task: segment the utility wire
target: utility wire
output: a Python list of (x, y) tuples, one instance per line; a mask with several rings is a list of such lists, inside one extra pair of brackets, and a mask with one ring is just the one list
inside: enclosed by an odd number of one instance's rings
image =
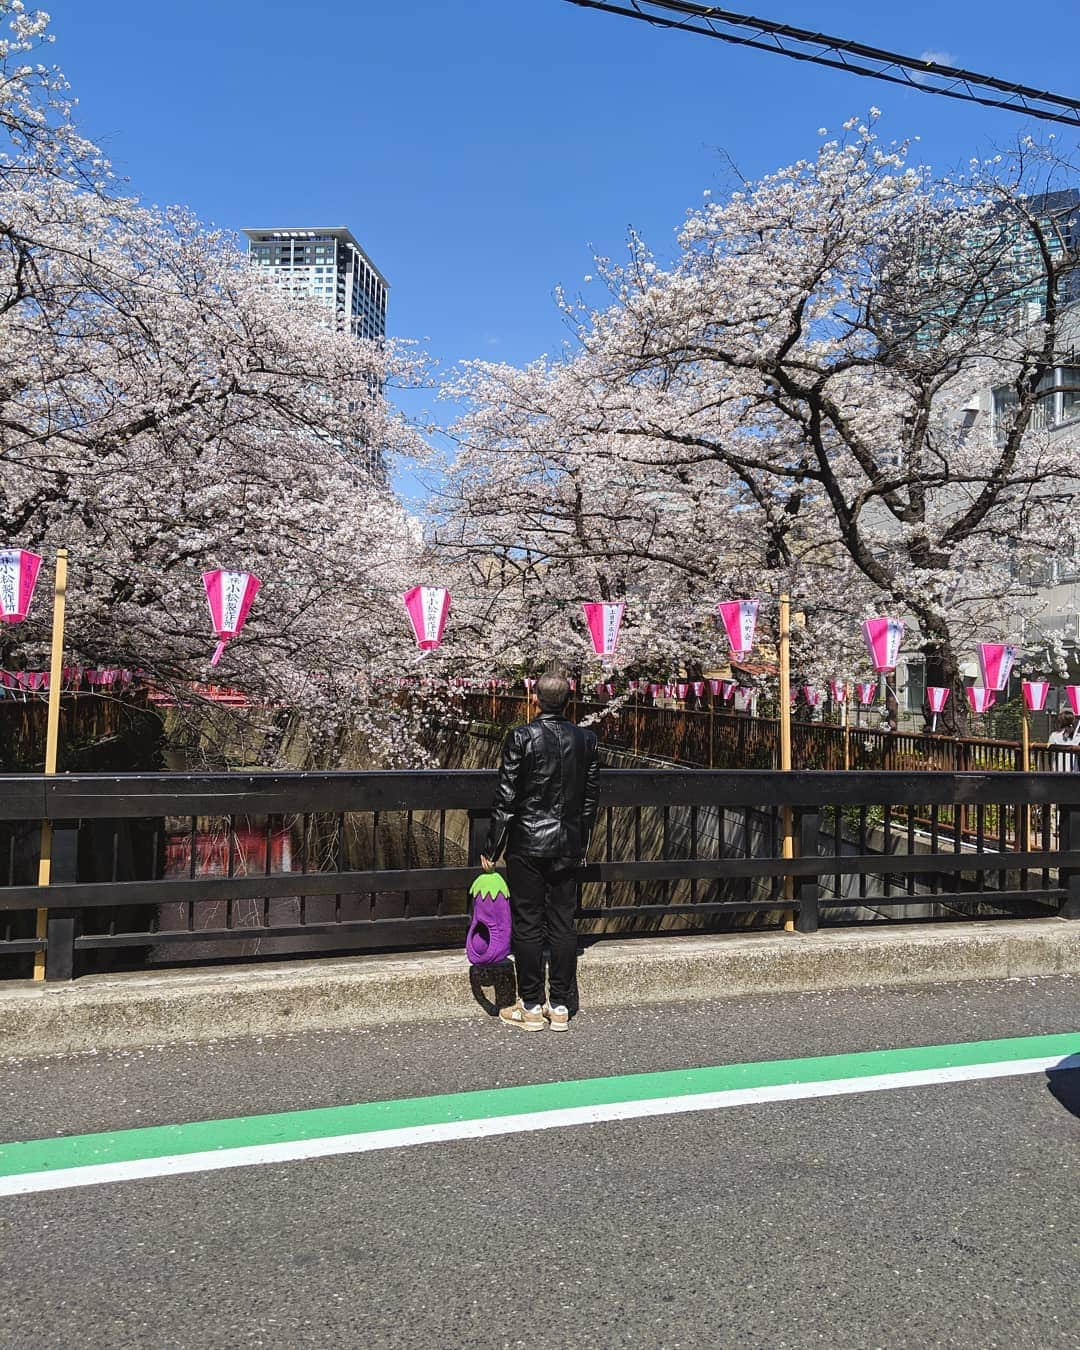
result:
[(571, 4), (632, 18), (659, 27), (681, 29), (722, 41), (900, 85), (909, 89), (1016, 112), (1040, 119), (1080, 128), (1080, 99), (1042, 91), (1003, 79), (900, 54), (856, 42), (684, 0), (568, 0)]

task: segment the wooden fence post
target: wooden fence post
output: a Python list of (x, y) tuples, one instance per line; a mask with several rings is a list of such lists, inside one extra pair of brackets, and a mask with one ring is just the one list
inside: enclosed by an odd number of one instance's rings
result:
[(468, 813), (468, 846), (467, 860), (469, 866), (479, 866), (481, 861), (481, 838), (485, 840), (490, 820), (490, 811), (471, 808)]
[[(79, 909), (48, 908), (46, 921), (45, 981), (71, 981), (75, 973), (75, 942), (82, 913)], [(78, 855), (78, 821), (52, 822), (51, 866), (51, 883), (64, 882), (75, 883), (78, 879), (77, 865)]]
[[(797, 881), (797, 904), (796, 931), (803, 933), (817, 932), (819, 925), (819, 910), (820, 886), (819, 875), (801, 875)], [(820, 817), (818, 807), (803, 809), (799, 815), (799, 858), (817, 857), (820, 832)]]
[[(1060, 871), (1060, 883), (1067, 892), (1059, 910), (1060, 917), (1071, 919), (1080, 919), (1080, 869), (1063, 867)], [(1060, 847), (1063, 852), (1075, 850), (1080, 844), (1080, 806), (1070, 805), (1060, 807)]]

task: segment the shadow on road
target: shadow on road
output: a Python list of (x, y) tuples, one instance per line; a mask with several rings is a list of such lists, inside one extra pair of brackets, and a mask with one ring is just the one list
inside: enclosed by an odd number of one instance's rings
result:
[[(491, 1016), (496, 1016), (500, 1008), (510, 1006), (514, 1003), (516, 996), (515, 968), (509, 960), (490, 966), (471, 966), (470, 971), (470, 984), (473, 995), (479, 1005)], [(486, 985), (492, 988), (492, 997), (488, 998), (484, 991)]]
[(1073, 1067), (1071, 1062), (1077, 1058), (1073, 1055), (1070, 1059), (1070, 1067), (1047, 1071), (1047, 1085), (1050, 1092), (1062, 1106), (1076, 1117), (1080, 1118), (1080, 1064)]

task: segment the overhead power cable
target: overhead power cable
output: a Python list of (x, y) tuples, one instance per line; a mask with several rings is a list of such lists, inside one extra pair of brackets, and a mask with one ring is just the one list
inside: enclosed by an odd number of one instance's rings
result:
[(845, 39), (684, 0), (571, 0), (571, 4), (632, 18), (659, 27), (685, 30), (730, 43), (896, 84), (918, 91), (1016, 112), (1040, 119), (1080, 128), (1080, 100), (1032, 88), (1017, 83), (920, 58), (914, 58)]

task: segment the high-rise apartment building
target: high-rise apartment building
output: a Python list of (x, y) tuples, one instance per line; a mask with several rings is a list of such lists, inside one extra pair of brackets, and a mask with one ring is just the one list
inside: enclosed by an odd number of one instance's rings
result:
[(967, 333), (986, 328), (1020, 329), (1043, 318), (1046, 309), (1047, 281), (1043, 247), (1054, 264), (1073, 263), (1061, 275), (1057, 299), (1060, 307), (1080, 302), (1080, 190), (1072, 188), (1030, 196), (1022, 200), (1031, 219), (1038, 221), (1038, 234), (1015, 209), (999, 207), (978, 218), (961, 248), (954, 243), (943, 248), (934, 238), (927, 239), (919, 269), (922, 292), (921, 306), (900, 316), (899, 331), (912, 330), (916, 345), (925, 351), (939, 346), (950, 334)]
[(243, 231), (249, 242), (249, 257), (257, 266), (271, 269), (274, 279), (295, 294), (314, 297), (332, 309), (340, 323), (347, 324), (356, 336), (369, 339), (385, 337), (388, 283), (346, 227), (328, 228), (297, 228), (247, 229)]

